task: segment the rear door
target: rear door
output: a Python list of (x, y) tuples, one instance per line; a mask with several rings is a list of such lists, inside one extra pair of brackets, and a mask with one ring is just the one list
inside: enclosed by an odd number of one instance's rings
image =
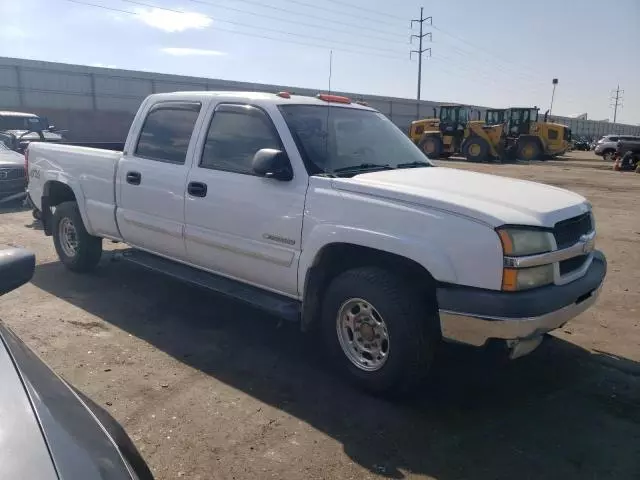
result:
[(129, 244), (158, 254), (184, 260), (186, 256), (183, 233), (186, 180), (193, 149), (194, 130), (197, 126), (201, 106), (199, 102), (176, 101), (161, 101), (150, 106), (136, 140), (129, 143), (118, 166), (118, 177), (119, 193), (117, 215), (118, 224), (123, 238)]
[[(262, 148), (285, 149), (282, 139), (269, 115), (257, 106), (222, 103), (216, 107), (203, 135), (193, 167), (189, 173), (185, 210), (185, 240), (189, 262), (211, 271), (293, 297), (297, 295), (297, 266), (300, 253), (300, 243), (305, 195), (308, 183), (308, 176), (294, 172), (293, 180), (283, 181), (257, 176), (252, 169), (252, 160), (255, 153)], [(294, 151), (295, 147), (289, 134), (286, 151)]]

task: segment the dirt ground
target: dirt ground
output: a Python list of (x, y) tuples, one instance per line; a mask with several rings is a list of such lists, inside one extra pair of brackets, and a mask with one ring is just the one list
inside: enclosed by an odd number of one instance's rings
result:
[(50, 238), (44, 236), (28, 211), (13, 209), (0, 210), (0, 245), (23, 246), (37, 253), (38, 266), (32, 282), (0, 299), (0, 317), (55, 370), (104, 407), (124, 425), (158, 479), (309, 479), (424, 478), (444, 480), (465, 479), (640, 479), (640, 174), (614, 172), (592, 153), (573, 153), (561, 160), (504, 166), (443, 161), (443, 165), (535, 180), (577, 191), (592, 202), (597, 220), (598, 245), (609, 258), (609, 274), (597, 306), (578, 317), (528, 357), (504, 364), (483, 353), (460, 347), (443, 348), (432, 377), (411, 400), (393, 403), (366, 396), (343, 383), (326, 367), (320, 341), (248, 307), (106, 257), (97, 272), (83, 277), (70, 273), (58, 261)]

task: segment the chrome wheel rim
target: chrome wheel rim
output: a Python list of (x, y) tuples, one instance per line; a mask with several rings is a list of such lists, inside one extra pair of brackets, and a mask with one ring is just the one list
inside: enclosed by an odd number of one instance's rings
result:
[(66, 256), (73, 257), (77, 254), (79, 242), (78, 241), (76, 229), (72, 221), (68, 218), (64, 218), (60, 221), (59, 228), (59, 238), (61, 247)]
[(603, 157), (605, 161), (611, 161), (613, 157), (613, 154), (609, 152), (608, 152), (604, 154)]
[(389, 356), (389, 336), (386, 323), (375, 307), (365, 300), (358, 298), (352, 298), (343, 303), (338, 312), (336, 323), (336, 329), (340, 345), (344, 353), (351, 363), (361, 370), (369, 372), (376, 371), (383, 367)]

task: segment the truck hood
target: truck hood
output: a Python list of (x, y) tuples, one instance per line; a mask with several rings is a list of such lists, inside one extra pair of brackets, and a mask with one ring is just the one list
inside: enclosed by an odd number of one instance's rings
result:
[(570, 191), (544, 184), (492, 175), (442, 167), (393, 170), (374, 172), (357, 175), (351, 178), (333, 179), (333, 187), (339, 190), (373, 196), (403, 202), (415, 204), (464, 216), (487, 224), (495, 228), (504, 224), (519, 225), (527, 225), (551, 228), (559, 221), (579, 215), (589, 210), (590, 206), (584, 197)]

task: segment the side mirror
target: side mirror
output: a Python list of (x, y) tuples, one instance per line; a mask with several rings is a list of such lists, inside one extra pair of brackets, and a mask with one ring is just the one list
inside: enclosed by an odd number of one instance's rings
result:
[(35, 255), (25, 249), (11, 248), (10, 249), (0, 250), (0, 296), (17, 288), (31, 280), (35, 269)]
[(274, 149), (261, 149), (254, 155), (252, 163), (252, 169), (257, 175), (282, 181), (290, 181), (293, 177), (293, 173), (286, 153), (280, 150)]

